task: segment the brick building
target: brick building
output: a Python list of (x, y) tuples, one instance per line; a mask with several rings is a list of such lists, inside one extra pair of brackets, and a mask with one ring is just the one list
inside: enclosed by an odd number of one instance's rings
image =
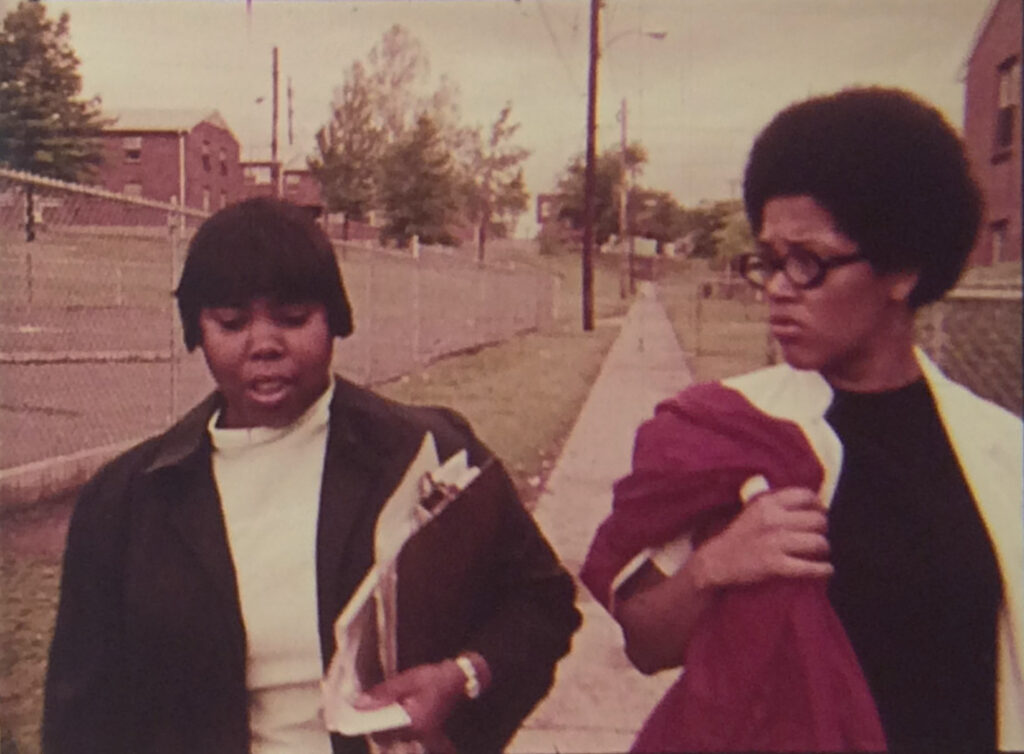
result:
[(318, 217), (324, 213), (325, 209), (320, 183), (306, 165), (305, 156), (297, 156), (284, 164), (267, 161), (248, 161), (241, 164), (245, 197), (278, 195), (287, 200), (310, 210), (313, 215)]
[(972, 49), (964, 65), (965, 93), (964, 136), (974, 171), (985, 195), (986, 211), (983, 228), (970, 260), (971, 265), (985, 266), (1010, 261), (1020, 262), (1022, 252), (1021, 119), (1022, 5), (1021, 0), (993, 0), (977, 31)]
[(165, 202), (171, 202), (206, 211), (213, 211), (244, 197), (239, 143), (218, 111), (158, 110), (127, 110), (114, 113), (117, 122), (105, 129), (103, 136), (104, 162), (98, 173), (98, 183), (108, 190)]

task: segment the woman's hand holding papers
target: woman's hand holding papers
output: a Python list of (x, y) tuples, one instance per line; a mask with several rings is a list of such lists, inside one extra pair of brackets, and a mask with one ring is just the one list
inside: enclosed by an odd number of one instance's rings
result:
[[(430, 754), (454, 754), (455, 748), (444, 732), (444, 724), (457, 705), (466, 698), (466, 676), (453, 659), (437, 663), (420, 665), (401, 672), (370, 689), (355, 700), (353, 706), (358, 709), (373, 709), (397, 702), (405, 709), (412, 723), (406, 728), (374, 734), (374, 740), (383, 745), (395, 741), (418, 741)], [(479, 654), (471, 653), (471, 660), (485, 688), (489, 679), (486, 662)]]

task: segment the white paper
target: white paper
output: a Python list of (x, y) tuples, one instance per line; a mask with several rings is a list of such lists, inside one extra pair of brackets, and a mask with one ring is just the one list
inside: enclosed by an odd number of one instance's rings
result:
[[(440, 465), (433, 435), (427, 432), (418, 452), (378, 516), (374, 544), (375, 564), (368, 572), (335, 622), (334, 630), (337, 648), (322, 684), (325, 723), (328, 729), (349, 736), (361, 735), (408, 726), (411, 721), (406, 711), (397, 703), (373, 710), (357, 710), (351, 704), (363, 690), (357, 672), (356, 662), (368, 621), (376, 621), (380, 644), (376, 649), (386, 678), (397, 671), (396, 621), (397, 581), (397, 560), (403, 546), (418, 529), (442, 511), (458, 492), (464, 489), (480, 474), (480, 469), (468, 466), (468, 453), (463, 449)], [(431, 512), (423, 507), (423, 481), (426, 477), (454, 492), (444, 497)]]
[(335, 622), (334, 630), (337, 649), (322, 683), (325, 722), (328, 729), (352, 736), (404, 727), (412, 723), (406, 711), (397, 703), (373, 710), (358, 710), (351, 703), (363, 690), (356, 671), (356, 661), (367, 622), (377, 618), (377, 602), (374, 598), (384, 574), (393, 566), (402, 545), (416, 530), (415, 510), (420, 500), (419, 483), (424, 474), (438, 468), (438, 458), (433, 436), (426, 432), (418, 453), (379, 515), (374, 544), (376, 563), (368, 572)]

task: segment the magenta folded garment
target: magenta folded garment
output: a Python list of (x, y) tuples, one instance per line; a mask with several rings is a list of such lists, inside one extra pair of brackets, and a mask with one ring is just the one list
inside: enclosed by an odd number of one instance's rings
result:
[[(688, 647), (685, 672), (654, 709), (634, 743), (633, 751), (877, 751), (887, 748), (877, 711), (849, 641), (829, 602), (824, 579), (773, 579), (758, 585), (724, 590), (701, 619)], [(752, 476), (763, 475), (772, 489), (793, 486), (820, 489), (823, 468), (798, 425), (763, 414), (738, 392), (715, 382), (691, 387), (657, 407), (654, 417), (637, 432), (632, 472), (615, 484), (612, 514), (599, 526), (580, 574), (585, 585), (606, 608), (610, 607), (612, 581), (634, 557), (649, 547), (656, 547), (739, 513), (739, 488)]]

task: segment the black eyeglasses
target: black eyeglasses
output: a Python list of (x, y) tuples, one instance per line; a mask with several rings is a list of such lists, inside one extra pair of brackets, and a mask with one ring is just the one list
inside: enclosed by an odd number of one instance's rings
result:
[(800, 246), (793, 246), (787, 255), (781, 258), (765, 252), (755, 252), (739, 256), (739, 271), (746, 281), (756, 288), (763, 289), (775, 273), (781, 271), (792, 285), (801, 289), (812, 289), (821, 285), (831, 269), (866, 260), (860, 253), (824, 258)]

